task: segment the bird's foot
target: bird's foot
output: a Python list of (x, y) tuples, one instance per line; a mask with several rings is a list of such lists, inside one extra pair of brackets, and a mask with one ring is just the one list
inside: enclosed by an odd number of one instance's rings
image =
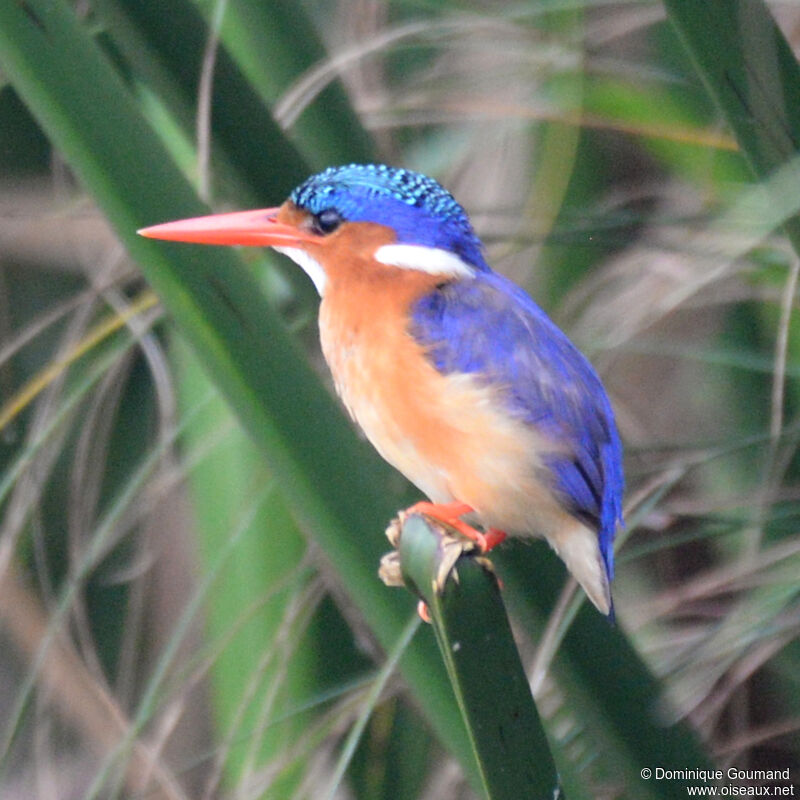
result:
[(422, 621), (428, 624), (432, 624), (432, 620), (428, 606), (423, 600), (419, 600), (417, 606), (417, 611), (418, 615)]
[[(487, 569), (492, 569), (491, 562), (482, 556), (506, 538), (505, 532), (490, 527), (484, 534), (459, 518), (475, 511), (472, 507), (463, 503), (437, 504), (425, 501), (415, 504), (398, 515), (390, 524), (385, 534), (395, 548), (399, 548), (403, 524), (407, 516), (414, 514), (420, 514), (442, 524), (440, 545), (441, 551), (441, 561), (434, 585), (435, 592), (441, 592), (459, 557), (465, 552), (477, 550), (480, 554), (479, 559)], [(396, 586), (405, 585), (398, 551), (394, 550), (382, 557), (379, 574), (385, 585)], [(431, 623), (431, 617), (427, 604), (420, 599), (417, 608), (418, 614), (424, 622)]]
[(461, 517), (475, 511), (472, 507), (464, 503), (437, 504), (427, 501), (421, 501), (402, 512), (402, 517), (415, 513), (421, 513), (445, 524), (456, 530), (461, 535), (475, 543), (483, 555), (505, 540), (506, 532), (490, 527), (485, 533), (478, 530), (462, 520)]

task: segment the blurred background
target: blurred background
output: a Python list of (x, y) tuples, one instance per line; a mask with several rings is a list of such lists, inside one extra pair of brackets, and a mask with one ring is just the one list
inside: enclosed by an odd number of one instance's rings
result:
[[(354, 0), (259, 3), (254, 0), (77, 0), (73, 13), (105, 55), (185, 176), (215, 210), (277, 205), (304, 176), (331, 164), (375, 160), (416, 169), (438, 178), (468, 210), (494, 267), (524, 285), (594, 362), (609, 390), (626, 447), (628, 525), (620, 538), (615, 593), (619, 634), (631, 644), (617, 671), (655, 686), (646, 714), (656, 759), (660, 730), (682, 730), (711, 765), (800, 771), (800, 531), (797, 292), (798, 260), (786, 238), (758, 216), (764, 199), (658, 2), (450, 2)], [(188, 797), (192, 798), (475, 798), (458, 764), (437, 740), (399, 673), (380, 674), (385, 658), (338, 575), (294, 519), (270, 471), (106, 221), (0, 71), (0, 771), (0, 798)], [(574, 798), (668, 797), (675, 787), (640, 780), (608, 709), (589, 698), (605, 691), (558, 660), (570, 622), (561, 574), (545, 607), (520, 624), (520, 648)], [(325, 382), (316, 336), (314, 287), (279, 258), (253, 250), (241, 255)], [(800, 8), (789, 2), (770, 6), (790, 44), (800, 47)], [(496, 557), (500, 575), (523, 549), (535, 584), (538, 549), (512, 545)], [(508, 603), (522, 615), (524, 589), (510, 576)], [(387, 472), (380, 477), (401, 497), (403, 481)], [(347, 751), (348, 735), (363, 717), (366, 729)], [(120, 152), (130, 145), (125, 126), (119, 129)], [(377, 700), (369, 691), (387, 677)]]

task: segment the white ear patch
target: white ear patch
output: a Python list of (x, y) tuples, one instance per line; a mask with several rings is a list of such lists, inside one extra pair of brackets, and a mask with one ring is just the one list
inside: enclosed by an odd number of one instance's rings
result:
[(287, 256), (300, 266), (311, 279), (320, 296), (323, 296), (327, 280), (324, 270), (318, 261), (313, 258), (305, 251), (299, 248), (276, 246), (273, 249)]
[(474, 269), (455, 254), (445, 250), (421, 245), (397, 244), (388, 244), (380, 247), (376, 250), (374, 256), (376, 260), (384, 264), (448, 277), (472, 277), (475, 273)]

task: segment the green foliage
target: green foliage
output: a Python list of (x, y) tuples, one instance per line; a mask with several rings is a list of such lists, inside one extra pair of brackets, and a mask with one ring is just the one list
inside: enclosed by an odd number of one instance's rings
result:
[[(0, 702), (0, 791), (30, 796), (51, 767), (59, 796), (444, 798), (522, 796), (554, 786), (551, 750), (568, 798), (685, 797), (685, 780), (643, 780), (641, 771), (755, 765), (798, 771), (797, 528), (797, 335), (795, 330), (800, 72), (768, 9), (761, 2), (667, 3), (668, 20), (647, 4), (524, 3), (498, 9), (478, 4), (385, 3), (313, 2), (98, 0), (72, 8), (63, 0), (0, 3), (0, 204), (0, 332), (0, 625), (12, 646), (0, 658), (0, 679), (15, 690)], [(433, 172), (471, 212), (494, 265), (527, 286), (593, 357), (609, 386), (627, 444), (628, 510), (615, 587), (619, 624), (614, 628), (582, 601), (544, 545), (510, 542), (493, 555), (522, 663), (490, 580), (470, 562), (455, 594), (432, 599), (436, 628), (410, 623), (414, 599), (377, 581), (385, 524), (416, 495), (357, 437), (317, 373), (313, 291), (296, 269), (269, 255), (145, 242), (137, 227), (221, 207), (277, 204), (307, 174), (331, 163), (375, 158)], [(493, 642), (485, 658), (442, 658), (439, 651), (482, 635)], [(138, 267), (127, 266), (99, 216), (108, 221)], [(518, 732), (501, 744), (497, 727)], [(35, 236), (13, 226), (33, 220)]]
[(498, 583), (489, 566), (461, 552), (461, 543), (438, 527), (433, 526), (420, 515), (412, 515), (403, 521), (397, 546), (403, 577), (427, 605), (442, 656), (470, 737), (487, 797), (498, 800), (526, 797), (532, 800), (547, 800), (562, 793), (561, 784), (515, 643), (500, 595)]

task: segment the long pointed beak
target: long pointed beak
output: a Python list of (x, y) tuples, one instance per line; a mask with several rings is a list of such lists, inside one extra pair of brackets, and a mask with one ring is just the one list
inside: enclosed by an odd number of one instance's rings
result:
[(279, 207), (265, 209), (219, 214), (174, 221), (140, 229), (138, 233), (144, 237), (174, 241), (220, 245), (281, 246), (290, 246), (317, 239), (317, 237), (294, 226), (277, 222), (276, 218)]

